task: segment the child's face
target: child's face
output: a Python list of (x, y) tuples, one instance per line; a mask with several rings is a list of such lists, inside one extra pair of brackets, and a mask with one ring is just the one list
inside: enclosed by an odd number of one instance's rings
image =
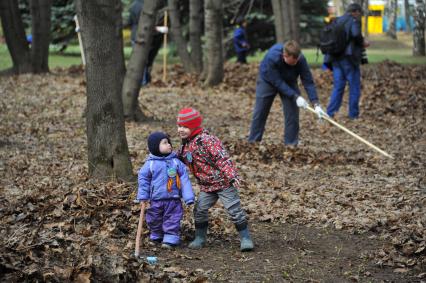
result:
[(159, 145), (159, 149), (162, 154), (168, 154), (172, 152), (172, 147), (168, 140), (169, 139), (163, 138), (165, 139), (162, 139)]
[(191, 129), (188, 128), (183, 126), (178, 126), (178, 133), (180, 137), (180, 138), (184, 139), (189, 137), (191, 133)]

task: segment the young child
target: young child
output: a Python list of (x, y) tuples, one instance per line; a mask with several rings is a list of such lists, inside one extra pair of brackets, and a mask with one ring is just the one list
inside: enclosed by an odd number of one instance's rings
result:
[(182, 197), (187, 206), (194, 203), (194, 195), (187, 171), (186, 167), (177, 157), (176, 153), (172, 152), (172, 146), (169, 138), (165, 133), (159, 132), (154, 132), (148, 138), (148, 146), (150, 153), (145, 163), (138, 173), (138, 188), (137, 201), (150, 201), (150, 206), (147, 210), (146, 215), (146, 219), (147, 225), (150, 230), (150, 239), (155, 242), (162, 243), (162, 248), (171, 248), (180, 244), (180, 223), (183, 216), (183, 211), (181, 199)]
[(197, 249), (205, 246), (208, 223), (208, 210), (220, 199), (240, 235), (241, 242), (240, 251), (251, 251), (254, 247), (248, 228), (248, 224), (245, 212), (242, 210), (239, 195), (237, 188), (239, 185), (239, 177), (235, 166), (226, 150), (219, 139), (201, 127), (202, 118), (199, 112), (192, 108), (184, 108), (179, 113), (177, 119), (178, 133), (182, 140), (182, 145), (178, 153), (179, 158), (188, 166), (196, 178), (200, 186), (200, 190), (194, 209), (195, 235), (195, 239), (190, 243), (189, 248)]

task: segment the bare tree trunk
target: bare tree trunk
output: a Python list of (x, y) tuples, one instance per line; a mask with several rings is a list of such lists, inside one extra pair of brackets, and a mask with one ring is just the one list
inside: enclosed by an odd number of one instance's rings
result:
[(335, 0), (333, 1), (336, 11), (336, 16), (342, 16), (345, 12), (346, 5), (346, 1), (342, 0)]
[(197, 74), (201, 73), (203, 69), (202, 54), (202, 46), (201, 41), (202, 29), (203, 7), (201, 0), (190, 0), (190, 12), (189, 31), (191, 51), (192, 65), (193, 63), (194, 70)]
[(413, 33), (413, 55), (416, 56), (424, 56), (426, 55), (425, 50), (425, 15), (426, 9), (424, 0), (416, 0), (416, 4), (415, 8), (414, 19), (415, 23)]
[(292, 39), (298, 41), (296, 42), (300, 42), (300, 1), (298, 0), (287, 0), (288, 4), (287, 8), (288, 14), (288, 18), (291, 19), (289, 24), (290, 28), (290, 38), (286, 38), (288, 39)]
[(49, 56), (50, 33), (51, 19), (51, 10), (52, 0), (30, 0), (30, 8), (32, 20), (32, 34), (33, 38), (32, 40), (31, 55), (32, 67), (34, 73), (40, 73), (49, 72), (48, 60)]
[(7, 46), (12, 59), (13, 65), (13, 72), (16, 74), (28, 73), (31, 72), (31, 59), (30, 50), (26, 39), (25, 32), (18, 5), (18, 1), (14, 0), (0, 0), (0, 14), (3, 31), (6, 41)]
[(368, 37), (369, 33), (368, 29), (369, 13), (369, 0), (365, 0), (363, 8), (365, 17), (364, 26), (364, 33), (365, 37)]
[(409, 0), (404, 0), (404, 15), (406, 27), (406, 32), (412, 32), (410, 21), (410, 15)]
[(130, 180), (132, 176), (132, 170), (126, 138), (121, 92), (123, 79), (125, 70), (123, 50), (121, 4), (121, 0), (76, 0), (76, 8), (80, 26), (86, 60), (87, 100), (87, 112), (86, 116), (88, 149), (88, 161), (89, 173), (92, 178), (99, 179), (116, 178), (122, 180)]
[(205, 83), (208, 86), (213, 86), (218, 84), (222, 82), (224, 74), (223, 65), (223, 57), (222, 38), (223, 26), (222, 22), (223, 12), (222, 0), (206, 0), (205, 5), (205, 28), (208, 63), (207, 76)]
[(124, 111), (124, 116), (132, 120), (139, 121), (146, 121), (147, 118), (140, 108), (138, 102), (139, 92), (144, 70), (147, 62), (156, 22), (156, 16), (160, 7), (164, 5), (164, 1), (154, 0), (145, 0), (138, 24), (136, 38), (129, 61), (128, 60), (127, 71), (124, 80), (122, 92), (122, 96)]
[(192, 72), (193, 68), (192, 69), (192, 64), (189, 53), (187, 48), (187, 44), (186, 40), (182, 37), (182, 31), (180, 21), (180, 17), (178, 8), (179, 0), (168, 0), (168, 4), (170, 17), (171, 31), (172, 36), (177, 46), (177, 51), (182, 62), (184, 68), (186, 72)]
[(283, 9), (282, 5), (283, 5), (281, 0), (272, 0), (272, 5), (274, 17), (274, 22), (276, 38), (276, 42), (281, 43), (285, 42), (286, 36), (285, 31), (284, 26), (285, 28), (284, 20)]
[(389, 16), (389, 24), (388, 29), (386, 35), (393, 39), (397, 39), (396, 30), (397, 9), (397, 0), (389, 0), (389, 9), (390, 13)]

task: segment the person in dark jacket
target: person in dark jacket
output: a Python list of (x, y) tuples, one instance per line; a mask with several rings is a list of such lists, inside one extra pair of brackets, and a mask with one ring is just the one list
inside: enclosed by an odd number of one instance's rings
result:
[(249, 44), (247, 40), (246, 32), (247, 22), (244, 18), (244, 17), (241, 16), (236, 19), (236, 29), (234, 30), (233, 37), (234, 48), (237, 55), (237, 62), (239, 63), (246, 64), (247, 62), (246, 56), (249, 49)]
[(266, 54), (260, 65), (256, 88), (256, 100), (253, 112), (253, 116), (248, 141), (253, 142), (261, 141), (264, 131), (267, 118), (276, 95), (279, 94), (282, 102), (285, 121), (284, 142), (287, 145), (297, 145), (299, 141), (298, 137), (299, 129), (299, 111), (298, 107), (306, 108), (309, 103), (301, 96), (297, 83), (299, 76), (311, 102), (315, 105), (315, 110), (320, 118), (326, 115), (319, 104), (315, 84), (308, 64), (297, 42), (290, 40), (284, 44), (280, 43), (273, 45)]
[[(143, 86), (149, 84), (151, 80), (151, 72), (154, 60), (158, 52), (162, 45), (163, 37), (162, 33), (156, 30), (153, 35), (152, 41), (145, 69), (144, 70), (143, 78), (141, 84)], [(143, 9), (143, 0), (134, 0), (131, 5), (129, 9), (129, 19), (127, 25), (131, 25), (131, 40), (133, 46), (136, 41), (137, 29), (140, 16)]]
[(337, 18), (336, 20), (338, 24), (340, 23), (344, 24), (344, 28), (348, 39), (348, 43), (343, 54), (340, 56), (335, 56), (327, 55), (327, 61), (331, 62), (333, 73), (333, 88), (329, 103), (327, 107), (327, 113), (331, 118), (337, 113), (341, 105), (345, 87), (347, 82), (349, 85), (349, 118), (354, 119), (358, 118), (359, 114), (359, 103), (361, 92), (361, 84), (360, 65), (363, 60), (363, 54), (368, 46), (368, 42), (364, 40), (361, 28), (361, 17), (362, 9), (360, 5), (355, 3), (353, 3), (348, 6), (347, 11), (343, 16)]

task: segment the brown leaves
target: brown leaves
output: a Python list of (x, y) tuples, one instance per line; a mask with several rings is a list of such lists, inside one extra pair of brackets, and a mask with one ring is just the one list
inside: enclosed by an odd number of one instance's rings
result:
[[(135, 174), (147, 154), (145, 139), (152, 130), (162, 130), (171, 134), (175, 148), (179, 145), (174, 122), (178, 109), (185, 106), (194, 106), (203, 113), (205, 126), (222, 139), (232, 155), (242, 176), (241, 199), (251, 221), (286, 222), (338, 229), (356, 234), (365, 233), (383, 243), (380, 250), (373, 251), (377, 265), (392, 267), (397, 273), (418, 272), (425, 266), (426, 249), (425, 146), (425, 67), (403, 66), (388, 62), (363, 68), (363, 94), (360, 119), (356, 122), (346, 119), (346, 97), (337, 121), (397, 157), (392, 161), (384, 159), (338, 129), (319, 126), (313, 114), (301, 111), (300, 138), (303, 144), (297, 148), (289, 148), (282, 145), (284, 123), (279, 98), (273, 104), (262, 143), (250, 144), (246, 142), (254, 102), (257, 64), (244, 65), (226, 64), (225, 84), (211, 89), (201, 89), (198, 78), (183, 73), (181, 67), (172, 67), (167, 84), (157, 81), (141, 90), (140, 105), (156, 122), (144, 124), (126, 123), (126, 132)], [(82, 69), (74, 68), (43, 76), (26, 75), (12, 78), (0, 78), (0, 82), (8, 101), (1, 104), (0, 148), (0, 267), (10, 275), (22, 274), (31, 281), (112, 281), (163, 280), (205, 282), (213, 271), (184, 269), (178, 263), (187, 260), (179, 250), (159, 260), (159, 266), (151, 266), (132, 258), (139, 206), (133, 203), (137, 185), (112, 182), (91, 184), (87, 175), (85, 120), (81, 116), (86, 102)], [(211, 227), (209, 231), (216, 239), (235, 240), (235, 228), (219, 203), (210, 210)], [(329, 74), (315, 69), (314, 74), (322, 104), (327, 105), (331, 85)], [(192, 237), (193, 221), (191, 208), (186, 208), (181, 237), (187, 242)], [(149, 246), (146, 229), (142, 246), (145, 256), (158, 253), (158, 248)]]

